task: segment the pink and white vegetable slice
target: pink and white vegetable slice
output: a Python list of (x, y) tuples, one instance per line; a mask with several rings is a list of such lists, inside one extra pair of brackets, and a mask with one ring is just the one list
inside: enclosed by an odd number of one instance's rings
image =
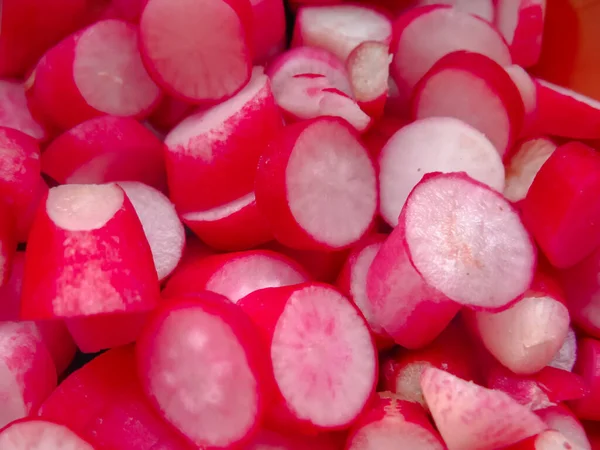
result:
[(252, 9), (249, 0), (176, 0), (149, 0), (142, 14), (140, 24), (140, 46), (145, 64), (152, 76), (168, 93), (185, 100), (210, 103), (222, 101), (238, 92), (248, 81), (251, 75), (252, 61), (249, 32), (252, 19)]
[(33, 449), (56, 450), (94, 450), (94, 447), (70, 430), (67, 426), (36, 418), (32, 418), (13, 422), (0, 431), (0, 448), (7, 450), (24, 450)]
[(325, 117), (288, 126), (273, 139), (261, 157), (256, 176), (255, 189), (257, 205), (272, 226), (275, 237), (285, 245), (302, 249), (329, 250), (341, 249), (351, 246), (367, 233), (373, 221), (377, 207), (377, 193), (375, 169), (369, 155), (349, 125), (339, 118)]
[(459, 11), (477, 16), (493, 24), (494, 14), (495, 16), (494, 0), (416, 0), (411, 3), (413, 7), (419, 6), (436, 5), (449, 5)]
[(546, 430), (536, 435), (526, 439), (508, 447), (504, 447), (508, 450), (553, 450), (574, 449), (579, 450), (580, 446), (574, 447), (572, 442), (561, 433), (555, 430)]
[[(504, 308), (519, 298), (529, 287), (533, 278), (537, 254), (534, 245), (517, 212), (502, 195), (462, 173), (428, 174), (414, 189), (408, 199), (400, 217), (399, 228), (404, 235), (406, 250), (412, 263), (427, 284), (456, 302), (474, 309), (498, 310)], [(511, 283), (506, 283), (506, 279), (511, 279)]]
[(578, 344), (578, 351), (577, 360), (573, 372), (582, 376), (590, 390), (589, 395), (577, 401), (570, 402), (570, 407), (578, 418), (596, 421), (600, 421), (600, 341), (592, 338), (582, 338)]
[(472, 52), (458, 51), (445, 56), (435, 63), (415, 87), (411, 104), (413, 118), (420, 119), (430, 117), (454, 117), (467, 123), (480, 131), (494, 144), (501, 156), (505, 155), (521, 131), (524, 121), (524, 107), (520, 93), (515, 84), (502, 66), (486, 56)]
[(564, 405), (557, 405), (536, 411), (536, 413), (550, 428), (559, 432), (573, 444), (582, 450), (592, 450), (591, 444), (586, 436), (585, 430), (575, 415)]
[(433, 117), (416, 121), (404, 127), (393, 135), (382, 148), (379, 158), (380, 213), (387, 223), (393, 226), (397, 225), (400, 213), (410, 193), (425, 174), (432, 172), (466, 172), (470, 177), (483, 183), (500, 192), (504, 189), (504, 165), (494, 145), (480, 132), (469, 125), (457, 119), (449, 117)]
[(521, 135), (526, 136), (530, 136), (532, 125), (535, 119), (535, 115), (537, 111), (537, 94), (536, 85), (533, 78), (521, 67), (513, 64), (504, 68), (519, 91), (524, 107), (524, 122)]
[(570, 327), (561, 347), (555, 355), (552, 361), (548, 364), (549, 366), (568, 371), (572, 371), (576, 360), (577, 350), (577, 338), (574, 330)]
[(44, 141), (47, 137), (47, 133), (45, 129), (37, 120), (33, 118), (28, 106), (23, 83), (11, 80), (0, 80), (0, 126), (14, 129), (22, 132), (30, 136), (38, 141)]
[(548, 428), (534, 413), (516, 402), (503, 392), (491, 390), (461, 379), (438, 368), (427, 368), (420, 379), (423, 393), (436, 425), (449, 450), (494, 449), (507, 446), (543, 431)]
[(257, 64), (265, 64), (285, 49), (286, 43), (286, 22), (284, 4), (283, 0), (251, 0), (253, 17), (252, 38), (252, 45), (253, 61)]

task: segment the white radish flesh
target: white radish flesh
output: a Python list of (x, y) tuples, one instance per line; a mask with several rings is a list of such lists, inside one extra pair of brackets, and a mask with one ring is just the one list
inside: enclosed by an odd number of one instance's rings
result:
[(459, 11), (475, 15), (493, 24), (494, 14), (495, 16), (494, 0), (417, 0), (412, 4), (415, 6), (438, 5), (449, 5)]
[(359, 105), (363, 110), (373, 117), (378, 117), (383, 113), (388, 92), (389, 67), (391, 60), (391, 56), (389, 53), (389, 45), (380, 42), (370, 41), (366, 41), (355, 48), (350, 54), (346, 63), (354, 95)]
[(586, 436), (586, 433), (582, 425), (573, 413), (565, 405), (557, 405), (536, 411), (536, 413), (550, 428), (559, 432), (580, 450), (592, 450), (591, 444)]
[(85, 441), (66, 426), (40, 419), (29, 419), (12, 423), (0, 432), (0, 447), (4, 450), (94, 450), (94, 447)]
[(0, 80), (0, 125), (18, 130), (30, 136), (39, 141), (44, 140), (47, 133), (41, 124), (35, 119), (32, 116), (28, 106), (23, 83), (9, 80)]
[(568, 371), (572, 371), (576, 360), (577, 348), (577, 339), (573, 329), (570, 327), (561, 347), (555, 355), (552, 361), (548, 364), (549, 366)]

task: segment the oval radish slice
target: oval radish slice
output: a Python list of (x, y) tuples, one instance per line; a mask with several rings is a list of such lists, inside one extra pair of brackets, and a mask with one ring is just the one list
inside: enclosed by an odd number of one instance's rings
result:
[(557, 405), (536, 411), (536, 414), (552, 429), (561, 433), (573, 444), (582, 450), (593, 450), (582, 425), (574, 414), (564, 405)]
[(436, 5), (442, 5), (442, 4), (451, 6), (459, 11), (477, 16), (491, 23), (493, 23), (495, 13), (494, 0), (418, 0), (413, 3), (413, 7), (419, 6)]
[(487, 21), (447, 6), (434, 5), (413, 9), (399, 17), (394, 24), (395, 44), (391, 45), (394, 58), (390, 69), (392, 76), (404, 98), (408, 98), (412, 89), (426, 72), (440, 59), (444, 56), (455, 51), (464, 50), (484, 54), (504, 67), (511, 64), (510, 52), (503, 38)]
[(581, 375), (590, 390), (589, 395), (579, 400), (568, 403), (578, 418), (599, 421), (600, 419), (600, 341), (589, 338), (584, 338), (579, 341), (577, 359), (573, 373)]
[(23, 83), (9, 80), (0, 80), (0, 126), (15, 129), (24, 133), (39, 141), (45, 140), (47, 136), (46, 131), (40, 123), (32, 117), (31, 113), (28, 106)]
[(480, 132), (458, 119), (441, 117), (418, 120), (404, 127), (393, 135), (384, 146), (379, 156), (380, 213), (387, 223), (395, 227), (398, 223), (398, 217), (411, 191), (424, 175), (431, 172), (465, 172), (471, 177), (501, 192), (504, 188), (504, 168), (501, 158), (492, 143)]
[(249, 80), (251, 73), (251, 58), (247, 33), (244, 25), (252, 20), (251, 4), (246, 0), (176, 0), (149, 0), (142, 14), (140, 25), (140, 44), (146, 66), (160, 85), (171, 94), (177, 97), (194, 102), (218, 102), (230, 97), (242, 88)]
[(286, 46), (286, 22), (284, 4), (283, 0), (251, 0), (253, 17), (252, 38), (253, 59), (255, 63), (261, 65), (269, 61), (284, 50)]
[(572, 371), (574, 365), (576, 360), (577, 348), (577, 339), (574, 330), (570, 327), (561, 347), (555, 355), (552, 361), (547, 365), (567, 371)]
[(270, 144), (261, 158), (256, 177), (256, 198), (258, 207), (270, 223), (276, 238), (285, 245), (302, 249), (331, 250), (349, 247), (367, 233), (373, 221), (377, 206), (377, 194), (375, 170), (367, 151), (358, 140), (350, 126), (342, 119), (326, 117), (287, 126)]
[(419, 82), (415, 88), (411, 104), (413, 116), (418, 119), (435, 116), (440, 117), (448, 116), (462, 120), (480, 131), (494, 144), (501, 156), (505, 155), (520, 132), (524, 122), (524, 106), (519, 92), (511, 78), (501, 66), (488, 57), (475, 53), (461, 51), (449, 54), (440, 59)]
[[(417, 185), (409, 197), (401, 215), (399, 225), (405, 236), (407, 251), (414, 266), (428, 284), (457, 302), (471, 308), (494, 310), (502, 309), (520, 297), (529, 287), (533, 278), (536, 261), (536, 249), (517, 213), (502, 195), (463, 174), (448, 174), (429, 174)], [(505, 279), (512, 279), (508, 285)]]
[(247, 317), (234, 305), (225, 298), (212, 293), (205, 293), (196, 299), (178, 300), (169, 302), (155, 312), (137, 343), (137, 361), (142, 384), (151, 401), (163, 417), (192, 442), (199, 446), (226, 448), (248, 439), (261, 420), (265, 403), (264, 378), (268, 361), (262, 358), (264, 350), (255, 337), (255, 330)]
[(28, 419), (12, 423), (0, 431), (0, 448), (7, 450), (29, 450), (33, 449), (56, 450), (94, 450), (94, 447), (85, 441), (66, 426), (40, 419)]

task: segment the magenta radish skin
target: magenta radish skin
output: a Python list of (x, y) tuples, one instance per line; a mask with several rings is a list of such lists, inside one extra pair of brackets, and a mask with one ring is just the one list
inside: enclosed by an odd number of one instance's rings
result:
[(565, 406), (561, 404), (536, 411), (536, 413), (550, 428), (559, 432), (569, 440), (573, 444), (584, 450), (592, 450), (591, 445), (586, 435), (586, 432), (581, 423), (573, 413)]
[(67, 427), (63, 425), (36, 418), (31, 418), (13, 422), (0, 431), (0, 447), (6, 450), (42, 449), (51, 450), (94, 450), (94, 447), (72, 431)]
[(267, 63), (284, 50), (286, 46), (286, 24), (284, 4), (283, 0), (251, 0), (253, 17), (252, 38), (252, 50), (254, 63), (258, 65), (263, 65)]
[(600, 341), (590, 338), (582, 338), (578, 344), (578, 351), (577, 360), (575, 364), (574, 373), (578, 374), (583, 378), (590, 390), (589, 395), (577, 401), (570, 402), (569, 405), (576, 416), (580, 419), (584, 419), (597, 421), (600, 420)]
[(148, 122), (157, 130), (161, 132), (167, 133), (184, 119), (193, 113), (197, 108), (196, 106), (168, 95), (163, 95), (163, 96), (159, 103), (148, 117)]
[(572, 371), (576, 360), (577, 346), (577, 338), (573, 328), (570, 327), (561, 347), (549, 364), (549, 366), (568, 371)]
[(49, 188), (42, 176), (37, 176), (37, 181), (33, 191), (31, 200), (23, 211), (16, 218), (15, 231), (17, 240), (21, 243), (26, 242), (38, 207), (43, 198), (47, 193)]
[(170, 196), (179, 211), (184, 213), (210, 209), (235, 200), (247, 194), (253, 189), (255, 171), (260, 156), (271, 137), (283, 128), (283, 122), (272, 93), (269, 80), (262, 72), (261, 68), (256, 68), (248, 85), (234, 97), (207, 110), (196, 113), (188, 117), (170, 132), (165, 139), (166, 150), (166, 163)]
[(22, 132), (38, 141), (44, 141), (47, 137), (47, 132), (43, 126), (37, 120), (33, 118), (28, 106), (23, 83), (10, 80), (0, 80), (0, 126), (14, 129)]
[(340, 450), (345, 439), (345, 435), (338, 436), (338, 433), (322, 433), (312, 436), (305, 436), (294, 434), (287, 434), (263, 428), (261, 428), (250, 442), (246, 445), (245, 450), (262, 450), (274, 448), (281, 450)]
[(495, 13), (494, 0), (417, 0), (412, 2), (413, 7), (419, 6), (436, 5), (448, 5), (459, 11), (477, 16), (491, 23), (493, 23)]
[(141, 15), (148, 1), (149, 0), (109, 0), (109, 4), (104, 11), (102, 11), (101, 17), (105, 19), (112, 18), (121, 19), (135, 24), (139, 24)]
[(377, 165), (379, 166), (379, 158), (382, 150), (385, 146), (390, 138), (399, 130), (408, 124), (407, 120), (386, 113), (384, 116), (375, 121), (368, 131), (361, 136), (363, 142)]
[[(311, 250), (342, 250), (359, 241), (370, 229), (377, 207), (377, 193), (375, 169), (367, 151), (359, 141), (350, 126), (340, 118), (324, 117), (287, 126), (270, 143), (261, 157), (256, 176), (255, 187), (256, 201), (260, 211), (270, 223), (276, 238), (285, 245), (296, 248)], [(330, 189), (335, 184), (335, 190)]]
[(15, 235), (15, 220), (13, 210), (2, 203), (0, 203), (0, 287), (2, 287), (9, 281), (14, 257), (17, 247), (17, 241)]

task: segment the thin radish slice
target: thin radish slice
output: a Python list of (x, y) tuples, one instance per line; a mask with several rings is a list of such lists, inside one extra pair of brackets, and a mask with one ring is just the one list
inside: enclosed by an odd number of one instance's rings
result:
[(256, 200), (259, 208), (271, 225), (276, 238), (286, 245), (301, 249), (330, 250), (341, 249), (351, 246), (367, 233), (373, 221), (377, 206), (377, 194), (375, 168), (368, 154), (349, 125), (339, 118), (325, 117), (288, 126), (271, 142), (260, 160), (256, 180)]
[(193, 102), (219, 102), (231, 97), (247, 83), (251, 74), (251, 57), (246, 26), (252, 19), (252, 12), (250, 4), (247, 0), (176, 0), (149, 0), (142, 14), (140, 25), (140, 44), (146, 66), (158, 83), (171, 94), (179, 98)]
[(167, 197), (158, 190), (139, 182), (119, 182), (118, 184), (125, 192), (132, 204), (140, 220), (150, 247), (159, 281), (165, 279), (175, 268), (181, 259), (185, 242), (185, 231), (174, 207)]
[(512, 65), (504, 67), (504, 68), (519, 91), (524, 107), (524, 124), (520, 135), (529, 135), (537, 110), (537, 94), (536, 85), (532, 77), (521, 67), (517, 65)]
[(415, 87), (411, 105), (413, 116), (417, 119), (448, 116), (462, 120), (480, 131), (494, 144), (501, 156), (505, 155), (521, 131), (524, 121), (524, 106), (519, 92), (511, 78), (501, 66), (491, 59), (481, 54), (459, 51), (444, 56), (428, 71)]
[(385, 221), (392, 226), (397, 226), (399, 215), (411, 191), (424, 175), (431, 172), (466, 172), (470, 177), (483, 183), (500, 192), (504, 189), (504, 165), (495, 147), (483, 134), (458, 119), (437, 117), (418, 120), (405, 126), (391, 137), (383, 147), (379, 156), (379, 168), (380, 212)]
[(330, 51), (342, 61), (346, 61), (351, 52), (359, 45), (366, 41), (374, 41), (389, 45), (392, 37), (392, 23), (387, 16), (373, 9), (360, 5), (344, 4), (342, 5), (318, 6), (307, 6), (300, 9), (296, 17), (292, 46), (304, 46), (320, 48)]
[(506, 450), (556, 450), (573, 449), (580, 450), (580, 447), (573, 447), (573, 443), (557, 430), (546, 430), (536, 435), (519, 442), (506, 448)]
[(515, 401), (503, 392), (490, 390), (459, 378), (436, 368), (427, 368), (421, 379), (423, 393), (437, 427), (449, 450), (468, 450), (501, 448), (546, 430), (547, 426), (532, 412)]
[(253, 19), (252, 46), (253, 59), (255, 63), (261, 65), (269, 61), (284, 50), (286, 46), (286, 22), (284, 4), (283, 0), (251, 0)]
[(449, 5), (459, 11), (477, 16), (491, 23), (493, 23), (495, 13), (494, 0), (417, 0), (412, 3), (413, 7), (432, 5)]
[(536, 414), (552, 429), (561, 433), (573, 444), (577, 446), (581, 450), (592, 450), (591, 444), (586, 436), (586, 432), (582, 425), (573, 413), (565, 405), (557, 405), (536, 411)]
[(9, 281), (15, 252), (17, 248), (17, 243), (15, 237), (15, 219), (13, 210), (2, 203), (0, 203), (0, 287), (4, 286)]
[[(459, 303), (474, 309), (498, 310), (504, 308), (517, 299), (528, 289), (533, 278), (537, 254), (533, 243), (518, 214), (502, 195), (461, 173), (447, 174), (428, 174), (415, 188), (409, 197), (401, 215), (399, 226), (404, 233), (406, 249), (414, 266), (428, 284)], [(506, 283), (505, 279), (511, 279), (511, 283)]]
[(577, 348), (577, 339), (573, 329), (570, 327), (561, 347), (555, 355), (552, 361), (547, 365), (567, 371), (572, 371), (576, 360)]
[(511, 65), (511, 58), (509, 49), (501, 35), (487, 22), (479, 18), (447, 6), (436, 5), (415, 8), (400, 16), (394, 24), (395, 43), (391, 46), (394, 57), (391, 67), (391, 73), (398, 88), (404, 98), (408, 98), (413, 88), (425, 73), (440, 59), (444, 56), (455, 51), (463, 50), (484, 54), (502, 66)]
[(27, 419), (18, 421), (12, 423), (0, 431), (0, 448), (7, 450), (30, 450), (34, 449), (55, 450), (94, 450), (94, 447), (73, 432), (68, 427), (41, 419)]
[(530, 67), (536, 64), (540, 57), (542, 45), (542, 39), (544, 31), (544, 21), (546, 6), (546, 0), (497, 0), (495, 24), (506, 40), (508, 42), (513, 60), (517, 64), (524, 67)]
[(578, 418), (599, 421), (600, 419), (600, 341), (589, 338), (584, 338), (579, 341), (578, 348), (578, 355), (574, 370), (574, 373), (579, 374), (584, 380), (590, 391), (588, 395), (581, 399), (576, 401), (570, 402), (570, 407)]
[(143, 65), (138, 47), (138, 31), (136, 26), (119, 20), (105, 20), (98, 22), (72, 35), (48, 51), (38, 63), (28, 82), (27, 94), (35, 108), (47, 122), (59, 129), (68, 129), (86, 120), (106, 114), (139, 118), (146, 116), (159, 100), (161, 94), (160, 90), (150, 78)]
[(22, 83), (16, 81), (6, 80), (0, 80), (0, 126), (15, 129), (24, 133), (39, 141), (45, 140), (47, 136), (47, 132), (44, 128), (37, 120), (33, 118), (28, 106), (24, 87)]

